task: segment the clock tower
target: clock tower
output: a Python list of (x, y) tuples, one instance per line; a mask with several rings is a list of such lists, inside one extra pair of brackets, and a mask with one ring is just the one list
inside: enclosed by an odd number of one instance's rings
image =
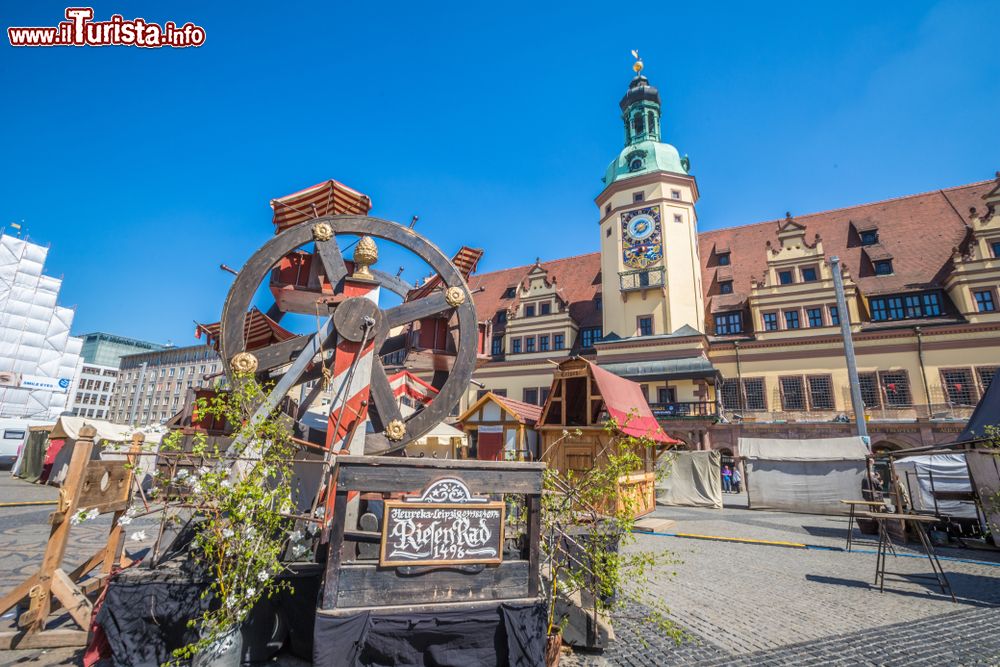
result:
[(608, 167), (603, 179), (605, 187), (596, 200), (600, 213), (602, 284), (603, 335), (624, 338), (672, 333), (685, 325), (704, 332), (704, 304), (701, 281), (695, 205), (698, 199), (697, 185), (686, 156), (682, 158), (675, 147), (662, 141), (660, 94), (642, 74), (643, 62), (638, 59), (634, 66), (636, 74), (620, 104), (626, 145)]

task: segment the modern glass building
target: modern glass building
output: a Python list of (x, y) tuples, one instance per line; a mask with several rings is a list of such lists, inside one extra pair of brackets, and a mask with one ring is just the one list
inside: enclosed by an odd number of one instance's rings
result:
[(101, 332), (96, 332), (79, 336), (83, 341), (81, 354), (85, 363), (117, 368), (122, 356), (164, 349), (164, 345), (117, 335)]

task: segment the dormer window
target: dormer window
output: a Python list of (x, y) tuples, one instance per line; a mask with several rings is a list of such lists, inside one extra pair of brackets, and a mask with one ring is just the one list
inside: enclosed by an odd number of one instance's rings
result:
[(508, 287), (505, 291), (502, 298), (507, 299), (511, 299), (515, 297), (516, 293), (516, 287)]
[(859, 235), (862, 246), (868, 246), (873, 245), (879, 242), (878, 230), (876, 229), (867, 230), (861, 231)]
[(812, 282), (817, 280), (817, 272), (815, 267), (806, 267), (801, 269), (802, 281), (805, 282)]
[(642, 169), (643, 163), (641, 158), (634, 158), (629, 165), (629, 170), (633, 172), (638, 171)]
[(731, 280), (727, 281), (721, 281), (719, 284), (719, 294), (733, 294), (733, 285)]
[(505, 324), (507, 321), (507, 310), (501, 310), (496, 312), (496, 320), (497, 324)]
[(778, 278), (779, 284), (784, 285), (794, 284), (794, 278), (792, 270), (786, 270), (784, 271), (778, 271)]
[(544, 302), (540, 304), (539, 309), (540, 315), (549, 315), (551, 312), (551, 302)]
[(995, 241), (990, 244), (993, 255), (996, 258), (1000, 258), (1000, 241)]
[(524, 313), (525, 317), (534, 317), (536, 310), (534, 305), (526, 305), (524, 309)]
[(731, 256), (729, 252), (717, 253), (717, 264), (720, 266), (727, 266), (731, 264)]
[(881, 276), (893, 274), (893, 269), (892, 260), (888, 259), (882, 259), (874, 262), (875, 275)]

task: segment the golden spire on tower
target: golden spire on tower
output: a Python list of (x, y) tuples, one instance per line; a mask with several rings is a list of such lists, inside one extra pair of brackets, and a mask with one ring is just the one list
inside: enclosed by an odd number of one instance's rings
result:
[(636, 60), (632, 67), (638, 76), (644, 67), (642, 59), (639, 55), (638, 50), (633, 49), (631, 52), (632, 55)]

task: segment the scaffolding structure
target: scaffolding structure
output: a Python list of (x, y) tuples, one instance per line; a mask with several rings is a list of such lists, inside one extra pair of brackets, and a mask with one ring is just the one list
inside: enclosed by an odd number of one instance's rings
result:
[(81, 361), (80, 355), (82, 340), (69, 335), (75, 313), (73, 309), (57, 306), (62, 280), (42, 274), (49, 248), (0, 232), (0, 417), (29, 418), (57, 418), (66, 408), (74, 376)]

